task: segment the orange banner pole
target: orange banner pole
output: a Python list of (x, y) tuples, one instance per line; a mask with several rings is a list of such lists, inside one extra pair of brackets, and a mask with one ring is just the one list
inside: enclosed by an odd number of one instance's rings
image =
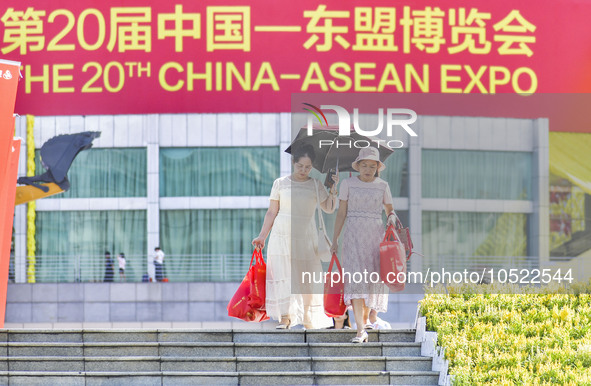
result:
[(9, 264), (16, 190), (16, 183), (18, 171), (18, 160), (20, 148), (20, 139), (14, 139), (14, 131), (15, 125), (14, 110), (20, 66), (19, 62), (0, 60), (0, 180), (0, 307), (0, 328), (4, 328)]

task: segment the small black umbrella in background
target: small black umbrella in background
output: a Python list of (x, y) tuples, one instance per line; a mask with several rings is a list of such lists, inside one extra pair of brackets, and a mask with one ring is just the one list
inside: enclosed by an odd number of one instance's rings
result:
[(73, 134), (59, 135), (50, 139), (41, 146), (40, 153), (42, 164), (48, 171), (40, 175), (29, 177), (19, 177), (18, 183), (37, 187), (45, 192), (49, 191), (48, 187), (38, 184), (40, 182), (55, 183), (66, 192), (70, 186), (67, 177), (67, 173), (71, 165), (78, 153), (92, 147), (92, 141), (96, 138), (100, 136), (100, 132), (93, 132), (90, 131)]
[(394, 150), (386, 145), (386, 142), (375, 137), (365, 136), (356, 133), (352, 128), (350, 136), (339, 136), (339, 132), (338, 127), (332, 126), (324, 127), (313, 127), (312, 135), (308, 135), (307, 128), (302, 128), (285, 152), (292, 154), (292, 149), (300, 146), (309, 145), (314, 149), (315, 155), (315, 159), (313, 163), (313, 167), (322, 173), (326, 173), (331, 169), (336, 169), (338, 164), (339, 172), (348, 171), (354, 171), (352, 164), (357, 157), (361, 148), (371, 146), (377, 148), (379, 152), (381, 161), (384, 162), (388, 156), (392, 154)]

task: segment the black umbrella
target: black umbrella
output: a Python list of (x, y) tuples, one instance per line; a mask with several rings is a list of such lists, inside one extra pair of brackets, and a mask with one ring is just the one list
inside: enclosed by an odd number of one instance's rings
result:
[(47, 170), (44, 174), (31, 177), (20, 177), (17, 182), (20, 184), (32, 185), (46, 192), (50, 189), (45, 186), (37, 184), (39, 182), (54, 182), (66, 192), (70, 186), (67, 177), (67, 173), (71, 165), (78, 153), (92, 147), (92, 141), (96, 138), (100, 136), (100, 132), (89, 132), (91, 131), (73, 134), (59, 135), (48, 140), (41, 148), (40, 153), (42, 164)]
[(285, 152), (292, 154), (292, 149), (309, 144), (314, 149), (315, 155), (315, 159), (313, 163), (313, 167), (322, 173), (326, 173), (331, 169), (336, 169), (338, 165), (339, 171), (354, 171), (352, 164), (357, 157), (361, 148), (371, 146), (377, 148), (379, 152), (381, 161), (384, 162), (386, 158), (392, 154), (394, 150), (386, 145), (386, 141), (373, 137), (360, 135), (352, 129), (350, 136), (339, 136), (339, 132), (338, 127), (327, 126), (329, 127), (313, 127), (312, 135), (308, 135), (307, 128), (302, 128)]

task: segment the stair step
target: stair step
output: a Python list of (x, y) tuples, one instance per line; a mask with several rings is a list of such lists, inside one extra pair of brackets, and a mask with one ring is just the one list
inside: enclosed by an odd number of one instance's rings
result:
[(301, 384), (380, 384), (403, 385), (437, 385), (440, 373), (432, 371), (345, 371), (341, 372), (327, 371), (292, 372), (166, 372), (54, 372), (36, 372), (13, 371), (9, 372), (0, 372), (0, 382), (11, 385), (34, 385), (38, 386), (71, 385), (171, 385), (224, 384), (228, 385), (265, 384), (286, 384), (290, 385)]
[(109, 371), (113, 372), (122, 371), (145, 371), (220, 372), (276, 371), (280, 369), (284, 371), (400, 371), (410, 370), (419, 371), (427, 371), (431, 369), (433, 359), (429, 357), (394, 357), (372, 356), (324, 357), (176, 357), (142, 356), (131, 356), (117, 357), (109, 356), (101, 357), (25, 356), (23, 357), (0, 357), (0, 371)]
[(103, 342), (81, 343), (41, 342), (12, 342), (0, 344), (7, 347), (6, 356), (14, 357), (19, 356), (130, 356), (188, 356), (192, 357), (259, 356), (269, 357), (278, 356), (290, 356), (294, 357), (315, 356), (420, 356), (420, 343), (410, 342), (392, 342), (355, 344), (351, 343), (267, 343), (263, 345), (256, 343), (236, 343), (216, 342), (200, 343), (166, 342), (162, 343), (152, 342)]
[[(156, 330), (122, 329), (120, 330), (9, 330), (4, 333), (0, 333), (0, 343), (7, 342), (53, 342), (76, 343), (103, 342), (214, 342), (259, 343), (329, 343), (348, 342), (355, 334), (355, 330), (330, 330), (326, 329), (314, 330), (177, 330), (169, 329)], [(416, 331), (407, 329), (405, 330), (369, 330), (369, 342), (414, 342)]]
[(152, 385), (241, 384), (412, 384), (437, 385), (440, 373), (432, 371), (433, 358), (421, 356), (421, 344), (415, 342), (416, 331), (411, 329), (401, 330), (369, 330), (369, 342), (361, 344), (350, 343), (355, 330), (227, 330), (163, 329), (141, 330), (137, 329), (93, 330), (4, 330), (0, 332), (0, 384), (41, 386), (48, 385)]

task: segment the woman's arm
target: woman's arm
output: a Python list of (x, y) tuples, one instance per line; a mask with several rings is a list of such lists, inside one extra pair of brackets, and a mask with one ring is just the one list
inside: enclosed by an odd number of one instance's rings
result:
[(386, 213), (386, 215), (388, 215), (393, 212), (394, 212), (393, 205), (391, 204), (384, 204), (384, 209)]
[(338, 249), (338, 239), (343, 228), (347, 213), (348, 205), (348, 200), (340, 200), (339, 207), (336, 218), (335, 222), (333, 238), (332, 242), (331, 253), (336, 253)]
[(386, 213), (387, 217), (387, 226), (395, 224), (395, 221), (396, 217), (394, 216), (394, 212), (393, 205), (391, 204), (384, 204), (384, 209)]
[(270, 204), (265, 216), (264, 220), (259, 236), (252, 240), (252, 245), (256, 248), (263, 249), (265, 245), (265, 241), (273, 225), (275, 219), (278, 213), (280, 205), (278, 200), (270, 200)]
[(325, 212), (328, 213), (332, 213), (335, 211), (336, 207), (337, 199), (337, 195), (335, 191), (335, 193), (329, 192), (329, 194), (325, 201), (323, 201), (320, 205), (321, 209)]
[[(337, 198), (338, 194), (337, 191), (337, 187), (339, 180), (338, 172), (337, 174), (333, 175), (332, 178), (334, 182), (332, 186), (329, 190), (329, 194), (327, 198), (320, 204), (320, 206), (324, 212), (329, 213), (333, 213), (336, 208)], [(321, 185), (320, 189), (324, 189), (324, 185)]]

